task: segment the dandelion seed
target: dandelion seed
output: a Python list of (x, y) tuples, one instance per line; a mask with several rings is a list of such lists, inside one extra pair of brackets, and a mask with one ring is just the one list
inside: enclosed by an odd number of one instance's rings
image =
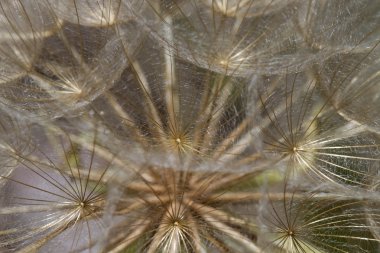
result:
[[(367, 187), (369, 183), (369, 178), (375, 174), (373, 168), (379, 161), (378, 144), (377, 137), (366, 131), (365, 127), (344, 120), (331, 108), (329, 99), (323, 100), (314, 80), (308, 80), (306, 76), (292, 75), (286, 75), (278, 78), (263, 80), (262, 89), (260, 96), (261, 109), (259, 114), (265, 127), (261, 127), (261, 133), (264, 137), (265, 149), (268, 154), (277, 155), (279, 161), (287, 161), (287, 171), (291, 170), (296, 176), (299, 168), (308, 174), (321, 180), (346, 185), (353, 185)], [(269, 127), (266, 127), (267, 122)]]
[(327, 54), (333, 54), (339, 52), (348, 52), (365, 50), (371, 47), (378, 42), (377, 34), (379, 19), (377, 12), (379, 4), (372, 1), (363, 0), (357, 1), (346, 1), (342, 2), (338, 1), (319, 1), (311, 0), (309, 1), (301, 1), (299, 7), (300, 8), (297, 23), (301, 30), (301, 34), (304, 38), (305, 42), (314, 50), (322, 50)]
[(0, 81), (3, 85), (7, 82), (13, 80), (22, 76), (31, 69), (32, 63), (41, 50), (43, 38), (49, 36), (57, 26), (48, 16), (48, 10), (42, 4), (35, 1), (25, 1), (21, 0), (13, 1), (5, 0), (0, 5), (0, 32), (1, 36), (0, 43), (0, 57), (1, 61), (0, 70), (1, 70)]
[[(84, 245), (90, 249), (94, 246), (93, 239), (100, 233), (91, 231), (95, 227), (96, 230), (102, 229), (101, 216), (101, 211), (104, 205), (104, 193), (102, 193), (102, 179), (110, 165), (101, 169), (95, 168), (96, 151), (94, 147), (89, 155), (88, 167), (82, 168), (82, 162), (78, 157), (84, 157), (84, 153), (72, 149), (72, 153), (68, 152), (62, 143), (65, 161), (61, 165), (48, 156), (52, 154), (47, 154), (42, 151), (33, 155), (39, 155), (43, 157), (23, 156), (19, 155), (18, 159), (22, 166), (16, 170), (14, 175), (1, 177), (7, 181), (7, 187), (14, 190), (6, 199), (6, 204), (0, 208), (0, 216), (4, 222), (1, 227), (0, 248), (11, 249), (26, 252), (38, 250), (42, 251), (50, 245), (56, 243), (57, 239), (65, 235), (71, 243), (60, 246), (68, 252), (73, 252)], [(94, 180), (93, 176), (95, 170), (101, 175)], [(73, 148), (72, 143), (69, 147)]]
[[(60, 9), (55, 9), (53, 5), (44, 1), (39, 3), (33, 1), (29, 3), (19, 2), (18, 6), (23, 12), (23, 18), (27, 20), (35, 18), (32, 13), (35, 8), (44, 11), (41, 15), (43, 19), (51, 21), (53, 28), (41, 35), (36, 29), (41, 29), (37, 25), (29, 24), (30, 30), (30, 38), (23, 38), (26, 36), (22, 30), (8, 31), (12, 39), (0, 45), (0, 51), (4, 53), (8, 60), (20, 70), (14, 75), (5, 74), (0, 97), (2, 103), (8, 106), (10, 110), (23, 114), (33, 113), (37, 116), (51, 118), (57, 117), (67, 113), (72, 113), (81, 109), (114, 84), (127, 64), (120, 50), (125, 46), (128, 38), (120, 38), (117, 34), (126, 34), (125, 30), (132, 31), (134, 25), (127, 21), (117, 25), (109, 22), (99, 27), (86, 27), (77, 20), (72, 23), (61, 20), (59, 13)], [(4, 21), (9, 27), (14, 29), (18, 21), (8, 18), (3, 6), (4, 16), (8, 19)], [(67, 7), (78, 18), (79, 13), (75, 11), (75, 7), (80, 8), (74, 4)], [(20, 56), (10, 54), (9, 45), (15, 53)], [(138, 42), (129, 44), (136, 46)], [(81, 1), (81, 6), (85, 3)]]
[[(214, 161), (220, 161), (220, 169), (232, 170), (239, 167), (243, 169), (251, 163), (260, 163), (260, 150), (248, 148), (250, 144), (238, 143), (250, 136), (249, 127), (253, 121), (251, 117), (245, 114), (245, 102), (242, 98), (244, 91), (248, 88), (248, 84), (242, 79), (210, 72), (204, 70), (177, 59), (173, 61), (163, 61), (164, 55), (149, 45), (145, 45), (144, 50), (134, 56), (129, 55), (127, 48), (124, 52), (132, 64), (130, 70), (132, 74), (128, 83), (120, 82), (112, 89), (112, 94), (101, 99), (98, 103), (94, 103), (94, 107), (100, 117), (101, 121), (113, 132), (130, 140), (134, 140), (143, 150), (144, 154), (156, 154), (163, 157), (173, 157), (171, 168), (182, 167), (174, 164), (179, 163), (196, 164), (203, 163), (206, 167), (209, 160), (214, 166)], [(151, 70), (156, 68), (169, 69), (169, 73), (151, 76)], [(151, 54), (149, 63), (144, 60), (147, 53)], [(105, 109), (107, 113), (101, 116), (100, 111)], [(166, 85), (169, 79), (170, 86)], [(158, 162), (157, 166), (163, 166)]]
[[(250, 252), (261, 252), (260, 248), (249, 237), (250, 230), (254, 229), (256, 225), (238, 215), (233, 215), (223, 209), (221, 206), (236, 203), (243, 203), (252, 201), (248, 193), (238, 192), (231, 198), (224, 198), (221, 190), (227, 186), (232, 187), (238, 182), (235, 174), (204, 174), (188, 172), (181, 172), (160, 168), (147, 168), (147, 172), (140, 170), (138, 175), (127, 184), (119, 187), (124, 193), (117, 204), (118, 207), (114, 215), (118, 222), (112, 229), (111, 235), (115, 234), (119, 236), (109, 238), (110, 243), (105, 250), (109, 252), (116, 252), (127, 251), (132, 249), (149, 252), (182, 252), (204, 251), (208, 248), (217, 248), (232, 249), (235, 242), (241, 244), (241, 248)], [(223, 184), (219, 181), (224, 177)], [(246, 174), (239, 177), (250, 176)]]
[[(252, 72), (269, 73), (275, 73), (293, 70), (304, 67), (307, 63), (320, 58), (302, 47), (303, 42), (297, 33), (292, 18), (298, 16), (296, 1), (211, 1), (175, 1), (166, 2), (161, 4), (155, 1), (133, 1), (128, 4), (133, 13), (147, 28), (155, 39), (165, 47), (173, 54), (204, 68), (230, 75), (249, 76)], [(174, 34), (170, 38), (168, 34)]]
[(356, 54), (352, 52), (345, 54), (340, 54), (326, 62), (325, 66), (319, 69), (317, 75), (319, 79), (325, 95), (331, 97), (331, 102), (341, 115), (349, 120), (357, 122), (362, 125), (367, 127), (369, 131), (379, 132), (378, 124), (379, 122), (377, 111), (380, 99), (378, 89), (379, 72), (378, 61), (379, 49), (377, 44), (364, 52)]
[(376, 221), (378, 218), (378, 210), (370, 208), (370, 203), (363, 201), (340, 201), (332, 199), (317, 199), (313, 194), (309, 195), (304, 195), (300, 199), (293, 193), (288, 197), (284, 192), (283, 200), (277, 202), (271, 201), (262, 218), (264, 234), (263, 240), (267, 243), (266, 249), (271, 252), (280, 249), (280, 252), (289, 252), (293, 253), (306, 252), (375, 252), (378, 245), (378, 239), (374, 238), (371, 232), (372, 226), (367, 224), (367, 218), (366, 211), (374, 215)]

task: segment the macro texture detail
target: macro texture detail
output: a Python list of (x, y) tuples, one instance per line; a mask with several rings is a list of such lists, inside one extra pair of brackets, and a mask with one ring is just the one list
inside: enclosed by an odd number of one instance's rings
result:
[(380, 253), (380, 2), (371, 0), (0, 0), (0, 253), (11, 253), (370, 253)]

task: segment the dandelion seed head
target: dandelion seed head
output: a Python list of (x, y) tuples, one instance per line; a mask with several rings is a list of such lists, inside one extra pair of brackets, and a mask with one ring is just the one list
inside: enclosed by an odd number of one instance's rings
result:
[(369, 0), (328, 1), (322, 0), (166, 0), (162, 1), (146, 0), (70, 0), (4, 0), (0, 5), (0, 252), (64, 252), (75, 253), (180, 252), (315, 253), (371, 253), (379, 251), (379, 176), (380, 154), (377, 108), (380, 95), (378, 83), (379, 3)]

